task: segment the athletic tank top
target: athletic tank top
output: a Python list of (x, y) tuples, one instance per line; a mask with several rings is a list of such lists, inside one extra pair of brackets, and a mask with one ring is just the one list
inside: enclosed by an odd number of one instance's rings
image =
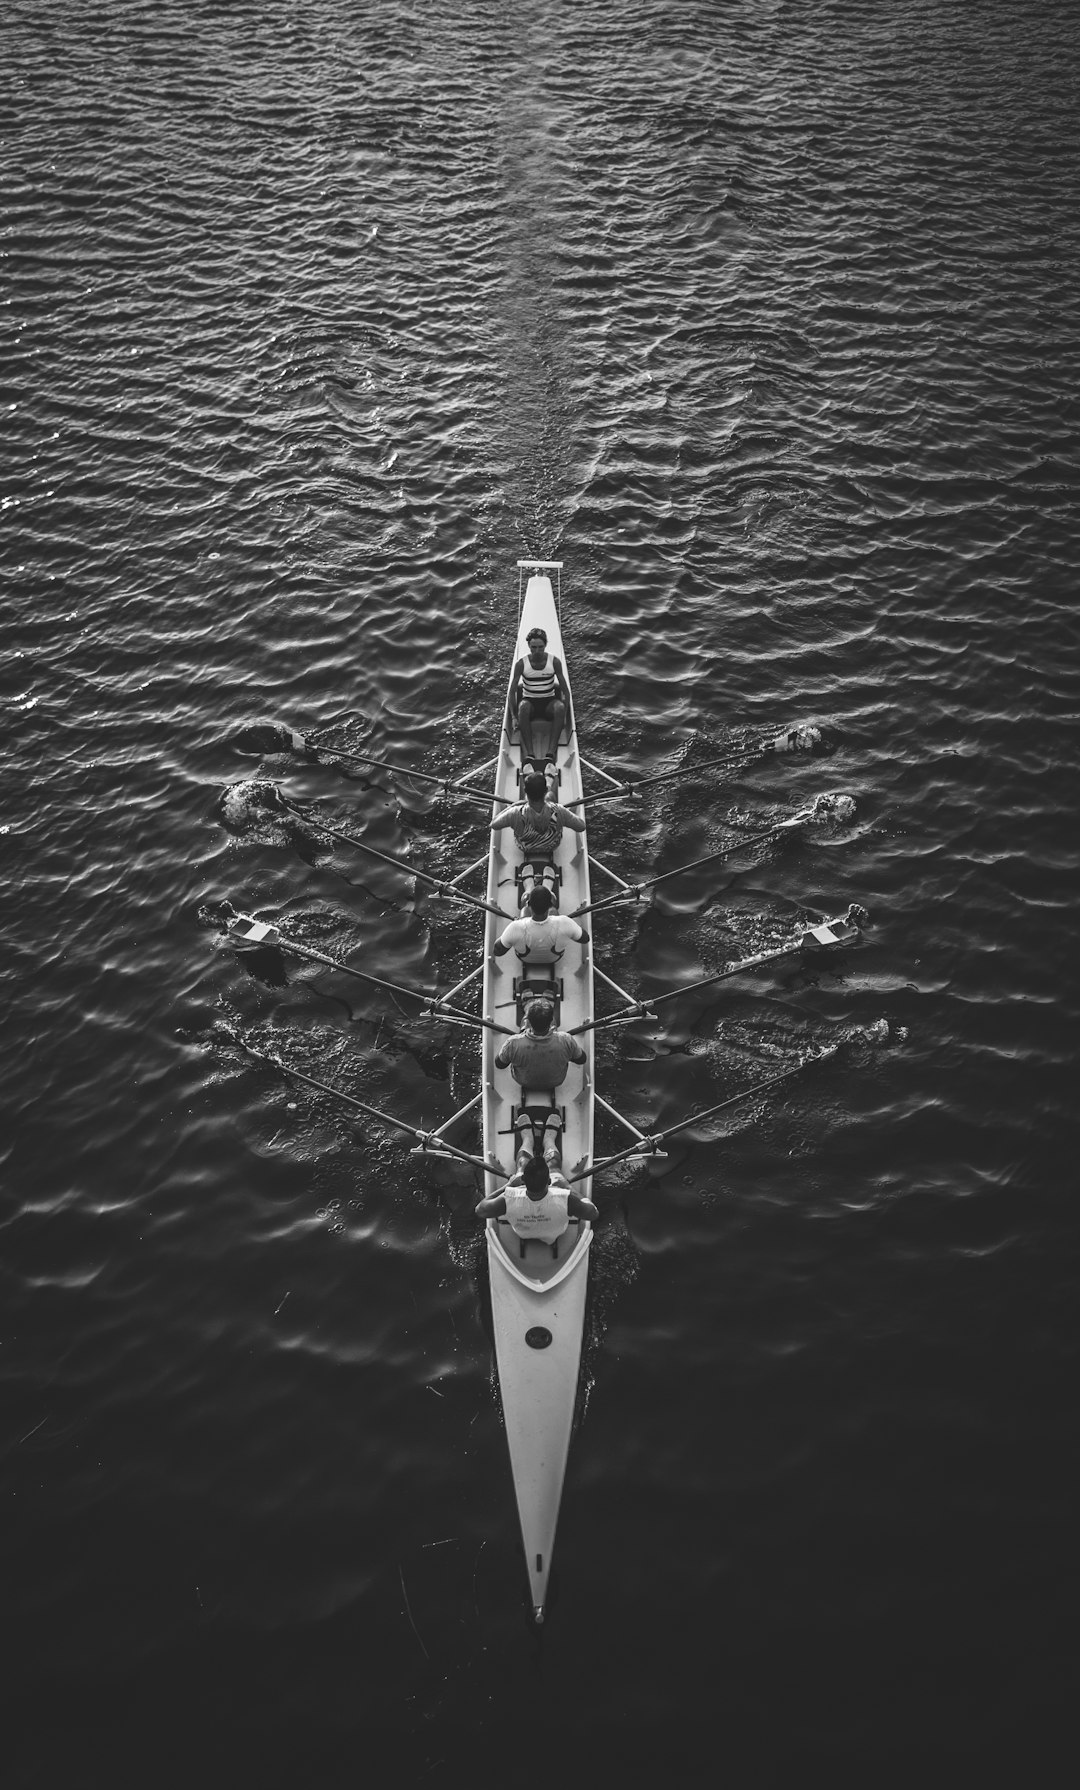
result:
[(553, 666), (553, 657), (546, 653), (542, 667), (538, 670), (534, 668), (527, 653), (523, 661), (522, 682), (522, 697), (532, 700), (543, 700), (552, 697), (557, 689)]
[(581, 939), (582, 929), (570, 916), (553, 914), (540, 921), (528, 916), (513, 922), (504, 929), (499, 942), (514, 949), (519, 958), (541, 963), (557, 960), (562, 956), (566, 943)]
[(537, 813), (527, 802), (520, 805), (511, 824), (519, 844), (526, 855), (532, 852), (554, 852), (562, 837), (562, 822), (547, 804)]
[(550, 1185), (542, 1200), (532, 1201), (523, 1184), (515, 1185), (513, 1180), (505, 1186), (506, 1215), (515, 1234), (522, 1238), (553, 1242), (565, 1232), (569, 1225), (568, 1205), (570, 1188)]

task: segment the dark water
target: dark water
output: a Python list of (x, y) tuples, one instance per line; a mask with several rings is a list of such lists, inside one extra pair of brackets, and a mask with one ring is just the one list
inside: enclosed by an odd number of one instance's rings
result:
[[(588, 1781), (648, 1766), (674, 1783), (784, 1781), (828, 1761), (877, 1784), (1003, 1759), (1062, 1763), (1076, 1694), (1076, 1132), (1066, 1070), (1075, 1041), (1080, 35), (1074, 6), (935, 3), (396, 2), (8, 4), (4, 27), (4, 801), (8, 966), (3, 1256), (5, 1784), (309, 1786)], [(593, 846), (608, 862), (652, 875), (716, 848), (729, 812), (782, 816), (825, 788), (855, 793), (859, 818), (840, 833), (808, 828), (666, 887), (662, 902), (597, 924), (607, 968), (633, 989), (692, 979), (814, 910), (872, 913), (860, 948), (725, 985), (605, 1044), (603, 1087), (642, 1124), (669, 1124), (846, 1027), (888, 1020), (891, 1048), (826, 1064), (608, 1185), (549, 1627), (530, 1634), (467, 1183), (209, 1040), (226, 1019), (415, 1124), (441, 1120), (472, 1093), (473, 1043), (333, 974), (293, 968), (284, 990), (252, 978), (197, 916), (226, 895), (397, 981), (446, 986), (470, 963), (478, 927), (357, 852), (222, 825), (221, 791), (255, 774), (440, 873), (483, 851), (483, 816), (393, 778), (236, 750), (237, 729), (260, 721), (311, 729), (356, 709), (370, 751), (431, 772), (485, 759), (502, 702), (520, 555), (564, 559), (565, 629), (585, 749), (598, 764), (654, 773), (743, 731), (814, 721), (837, 747), (829, 760), (770, 761), (723, 787), (705, 776), (595, 811)]]

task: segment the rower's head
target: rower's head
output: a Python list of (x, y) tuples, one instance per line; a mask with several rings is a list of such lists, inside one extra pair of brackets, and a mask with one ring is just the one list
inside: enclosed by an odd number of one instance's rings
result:
[(554, 901), (553, 893), (546, 885), (538, 883), (533, 885), (527, 899), (531, 917), (539, 921), (545, 920)]
[(524, 790), (527, 798), (533, 802), (539, 802), (545, 800), (547, 793), (547, 779), (545, 775), (537, 772), (532, 772), (524, 780)]
[(547, 636), (545, 631), (538, 627), (531, 630), (526, 638), (526, 644), (532, 654), (546, 652), (547, 644)]
[(525, 1019), (531, 1031), (537, 1035), (544, 1036), (550, 1031), (552, 1023), (554, 1010), (551, 1003), (543, 999), (537, 999), (530, 1002), (525, 1012)]
[(532, 1156), (526, 1163), (522, 1171), (522, 1177), (525, 1188), (530, 1198), (540, 1200), (545, 1196), (550, 1185), (550, 1171), (546, 1162), (542, 1157)]

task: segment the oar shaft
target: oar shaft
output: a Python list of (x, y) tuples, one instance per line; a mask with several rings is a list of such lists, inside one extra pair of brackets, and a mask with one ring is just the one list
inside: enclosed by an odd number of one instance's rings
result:
[(516, 1031), (484, 1016), (474, 1014), (450, 1004), (447, 1000), (433, 1000), (429, 1004), (433, 1018), (437, 1013), (443, 1013), (461, 1023), (490, 1030), (508, 1036), (516, 1036)]
[(728, 966), (718, 973), (641, 1001), (634, 1001), (624, 990), (616, 989), (628, 1001), (627, 1005), (608, 1014), (597, 1016), (573, 1029), (573, 1036), (585, 1031), (628, 1022), (634, 1018), (657, 1017), (651, 1010), (663, 1003), (674, 1000), (742, 973), (798, 953), (803, 947), (801, 941), (776, 951), (757, 955)]
[(649, 1005), (654, 1006), (673, 1000), (765, 965), (797, 954), (804, 948), (801, 940), (771, 952), (757, 954), (729, 965), (721, 971), (697, 981), (650, 998)]
[(324, 743), (319, 749), (331, 753), (337, 758), (375, 768), (441, 788), (445, 794), (459, 793), (490, 806), (493, 799), (491, 794), (481, 791), (466, 783), (456, 783), (446, 778), (425, 773), (386, 761), (382, 761), (354, 750), (341, 749)]
[(399, 869), (432, 887), (439, 893), (496, 916), (504, 921), (510, 918), (504, 911), (481, 899), (470, 895), (454, 887), (443, 879), (432, 876), (403, 860), (384, 852), (329, 824), (320, 816), (311, 814), (287, 798), (281, 797), (286, 806), (310, 824), (330, 836), (365, 852), (380, 861)]
[[(436, 1134), (428, 1133), (397, 1118), (282, 1062), (278, 1059), (258, 1050), (241, 1040), (235, 1040), (247, 1054), (260, 1061), (332, 1098), (341, 1102), (388, 1126), (393, 1127), (419, 1140), (422, 1146)], [(483, 1159), (462, 1151), (439, 1136), (437, 1140), (440, 1152), (444, 1152), (481, 1169), (490, 1167)]]
[(738, 765), (749, 762), (762, 755), (760, 748), (730, 756), (711, 760), (689, 766), (628, 781), (615, 788), (588, 794), (567, 806), (576, 806), (634, 796), (642, 789), (712, 769), (721, 768), (733, 768)]
[[(282, 951), (306, 960), (318, 962), (339, 972), (395, 994), (411, 998), (422, 1003), (430, 1001), (433, 997), (424, 992), (391, 982), (360, 970), (313, 947), (293, 941), (278, 928), (274, 928), (275, 936), (265, 942)], [(238, 918), (250, 921), (252, 917), (240, 914)]]
[(422, 1135), (417, 1128), (361, 1101), (357, 1098), (346, 1093), (281, 1061), (268, 1053), (260, 1051), (239, 1039), (240, 1046), (248, 1055), (273, 1067), (285, 1074), (348, 1106), (412, 1136)]
[(745, 837), (722, 849), (638, 883), (616, 893), (574, 910), (574, 917), (612, 905), (624, 899), (636, 899), (646, 890), (657, 886), (665, 881), (713, 862), (722, 860), (749, 845), (766, 841), (811, 817), (808, 811)]
[(711, 1107), (669, 1127), (663, 1131), (645, 1134), (640, 1143), (629, 1146), (592, 1164), (588, 1170), (568, 1177), (571, 1181), (579, 1180), (630, 1157), (653, 1152), (674, 1135), (699, 1124), (773, 1086), (790, 1079), (812, 1065), (832, 1057), (840, 1047), (834, 1045), (805, 1058), (792, 1068), (769, 1077)]
[(709, 1108), (669, 1127), (663, 1133), (655, 1134), (655, 1142), (660, 1143), (680, 1132), (699, 1124), (773, 1086), (792, 1078), (807, 1068), (834, 1055), (839, 1046), (831, 1046), (805, 1058), (791, 1068), (769, 1077)]
[(789, 819), (756, 833), (749, 834), (727, 847), (647, 880), (637, 885), (638, 889), (653, 887), (664, 881), (712, 862), (723, 859), (750, 845), (766, 841), (791, 827), (806, 815)]
[[(467, 984), (471, 977), (443, 996), (408, 988), (359, 970), (315, 948), (293, 942), (277, 928), (272, 928), (273, 936), (259, 942), (304, 959), (314, 961), (396, 995), (406, 996), (424, 1005), (433, 1018), (442, 1012), (460, 1022), (491, 1029), (509, 1036), (513, 1035), (512, 1030), (486, 1018), (452, 1005), (452, 996)], [(250, 916), (238, 913), (237, 918), (255, 924)]]

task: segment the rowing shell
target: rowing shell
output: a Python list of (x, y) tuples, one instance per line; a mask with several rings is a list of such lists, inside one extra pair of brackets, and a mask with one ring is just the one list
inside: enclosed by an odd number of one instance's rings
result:
[[(543, 1619), (578, 1384), (592, 1228), (587, 1221), (574, 1220), (555, 1246), (536, 1240), (522, 1242), (505, 1219), (491, 1219), (486, 1226), (496, 1363), (534, 1617)], [(483, 1045), (483, 1151), (485, 1160), (512, 1171), (516, 1149), (512, 1121), (520, 1103), (520, 1088), (509, 1071), (494, 1068), (500, 1038), (488, 1030)], [(555, 1097), (564, 1116), (562, 1144), (564, 1173), (593, 1158), (593, 1052), (591, 1031), (580, 1038), (588, 1058), (583, 1065), (571, 1064)], [(522, 601), (513, 664), (527, 655), (526, 635), (537, 626), (547, 632), (548, 652), (565, 663), (558, 607), (548, 573), (558, 562), (524, 562), (531, 571)], [(591, 946), (570, 944), (554, 970), (562, 989), (556, 1008), (556, 1026), (566, 1032), (594, 1017)], [(482, 1012), (503, 1025), (517, 1023), (516, 983), (523, 968), (515, 952), (493, 959), (492, 947), (504, 923), (488, 915)], [(589, 902), (589, 870), (585, 834), (565, 829), (554, 859), (559, 878), (558, 910), (566, 914)], [(492, 835), (486, 898), (507, 913), (516, 913), (522, 855), (512, 831), (508, 827)], [(495, 777), (495, 810), (523, 801), (521, 747), (507, 707)], [(572, 705), (557, 749), (558, 801), (564, 805), (582, 795), (582, 772)], [(488, 1197), (504, 1191), (506, 1176), (486, 1175)], [(589, 1198), (591, 1179), (574, 1184)]]

